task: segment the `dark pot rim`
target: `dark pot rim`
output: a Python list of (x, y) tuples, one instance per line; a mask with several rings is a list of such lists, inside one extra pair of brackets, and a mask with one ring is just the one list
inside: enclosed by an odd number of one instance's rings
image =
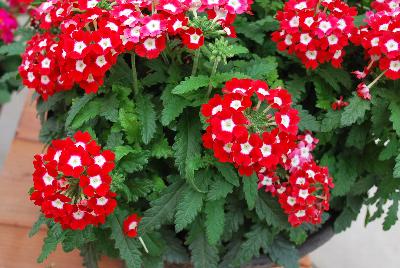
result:
[[(333, 227), (333, 221), (328, 221), (323, 225), (321, 229), (310, 235), (307, 239), (301, 246), (297, 247), (298, 252), (300, 257), (302, 257), (310, 253), (323, 245), (331, 239), (335, 234)], [(262, 256), (254, 259), (253, 260), (250, 265), (269, 265), (273, 264), (270, 258), (266, 256)]]

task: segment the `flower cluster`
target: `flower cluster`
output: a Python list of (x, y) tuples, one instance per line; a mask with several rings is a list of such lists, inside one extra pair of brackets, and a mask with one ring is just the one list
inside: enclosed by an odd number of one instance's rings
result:
[(45, 155), (35, 155), (33, 179), (34, 185), (30, 198), (36, 205), (40, 206), (44, 215), (49, 218), (53, 218), (55, 222), (59, 222), (64, 229), (83, 229), (90, 224), (96, 225), (104, 223), (106, 216), (113, 212), (117, 204), (115, 198), (116, 194), (110, 191), (111, 178), (109, 174), (114, 168), (114, 153), (107, 150), (103, 151), (99, 145), (93, 140), (89, 133), (77, 132), (72, 139), (68, 138), (61, 140), (54, 140)]
[[(181, 1), (177, 0), (171, 1), (162, 0), (158, 1), (127, 1), (123, 0), (111, 1), (83, 1), (48, 0), (32, 11), (34, 20), (39, 27), (49, 33), (36, 35), (28, 44), (26, 51), (22, 56), (23, 62), (20, 68), (20, 73), (24, 83), (28, 88), (33, 88), (46, 99), (56, 92), (71, 89), (76, 83), (88, 93), (97, 91), (102, 84), (106, 73), (116, 61), (118, 55), (128, 51), (149, 59), (157, 58), (166, 47), (168, 39), (177, 36), (188, 49), (196, 50), (203, 45), (206, 34), (236, 36), (232, 24), (236, 15), (249, 11), (252, 0), (235, 0), (199, 1), (189, 0)], [(208, 17), (199, 17), (197, 12), (206, 12)], [(49, 34), (58, 28), (56, 35)], [(193, 19), (189, 16), (188, 12), (193, 12)]]
[(9, 0), (7, 1), (10, 8), (15, 9), (20, 12), (22, 13), (26, 12), (26, 11), (28, 7), (33, 1), (34, 0)]
[[(326, 168), (319, 167), (314, 163), (311, 152), (315, 147), (316, 141), (309, 132), (304, 135), (298, 135), (298, 127), (299, 119), (297, 110), (291, 108), (292, 101), (291, 96), (285, 89), (280, 88), (272, 89), (263, 81), (244, 79), (234, 79), (228, 81), (223, 89), (223, 96), (216, 95), (206, 104), (202, 106), (201, 111), (209, 125), (202, 139), (205, 147), (213, 150), (215, 157), (221, 162), (233, 163), (241, 175), (251, 176), (254, 172), (258, 175), (260, 182), (260, 188), (265, 186), (266, 190), (278, 196), (282, 206), (289, 216), (289, 222), (295, 226), (303, 222), (319, 223), (323, 211), (328, 209), (329, 190), (333, 185)], [(313, 172), (305, 178), (303, 183), (296, 184), (296, 180), (278, 176), (285, 170), (292, 177), (306, 173), (311, 167)], [(284, 200), (284, 196), (291, 196), (291, 202), (289, 206)], [(253, 100), (256, 100), (257, 104), (253, 106)]]
[(283, 51), (287, 50), (291, 54), (295, 54), (303, 63), (306, 67), (315, 69), (320, 63), (329, 62), (335, 67), (340, 67), (345, 53), (344, 49), (349, 43), (349, 37), (355, 31), (354, 18), (357, 14), (357, 10), (347, 5), (344, 1), (338, 0), (291, 0), (285, 3), (283, 11), (279, 11), (276, 17), (280, 24), (280, 29), (272, 34), (272, 38), (277, 44), (279, 50)]
[(357, 92), (360, 97), (364, 99), (371, 99), (370, 90), (373, 85), (384, 75), (389, 79), (396, 80), (400, 78), (400, 1), (384, 0), (371, 2), (371, 6), (375, 9), (375, 12), (371, 11), (366, 13), (366, 25), (360, 27), (357, 33), (352, 36), (352, 42), (363, 47), (369, 60), (368, 66), (362, 71), (353, 72), (360, 80), (366, 77), (376, 65), (382, 72), (378, 78), (370, 84), (360, 83), (357, 88)]
[(0, 41), (2, 41), (7, 44), (12, 42), (14, 38), (14, 32), (18, 25), (17, 21), (16, 20), (7, 10), (0, 8)]

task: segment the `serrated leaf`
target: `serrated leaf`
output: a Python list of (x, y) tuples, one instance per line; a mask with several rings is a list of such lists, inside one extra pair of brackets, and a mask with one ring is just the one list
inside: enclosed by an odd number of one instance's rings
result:
[(84, 111), (82, 111), (78, 112), (74, 118), (71, 123), (70, 128), (75, 130), (81, 128), (83, 124), (94, 118), (99, 115), (101, 109), (101, 105), (102, 105), (101, 101), (95, 100), (96, 101), (89, 102), (85, 107)]
[(249, 210), (251, 210), (254, 208), (257, 197), (258, 189), (258, 180), (257, 175), (254, 174), (249, 177), (243, 177), (243, 190), (245, 197)]
[(106, 225), (111, 229), (111, 234), (110, 238), (115, 241), (115, 247), (119, 250), (120, 256), (125, 262), (126, 267), (131, 268), (140, 268), (142, 263), (140, 250), (138, 248), (138, 243), (136, 239), (128, 237), (124, 234), (123, 227), (123, 222), (128, 213), (125, 212), (117, 208), (114, 213), (108, 216)]
[(346, 159), (346, 157), (342, 156), (341, 155), (339, 159), (337, 162), (336, 168), (336, 172), (332, 174), (334, 180), (335, 186), (333, 190), (332, 191), (332, 195), (335, 196), (345, 196), (350, 190), (352, 186), (356, 180), (358, 174), (353, 163), (352, 163), (351, 159)]
[(122, 158), (126, 156), (130, 153), (134, 152), (134, 149), (131, 147), (127, 145), (123, 146), (120, 146), (113, 148), (113, 150), (115, 154), (115, 158), (117, 162), (121, 160)]
[(218, 177), (217, 177), (213, 183), (211, 183), (209, 192), (207, 194), (207, 199), (210, 200), (217, 200), (221, 198), (225, 198), (229, 193), (232, 193), (233, 189), (233, 185), (225, 181)]
[(299, 124), (299, 129), (302, 131), (307, 130), (311, 131), (316, 132), (320, 131), (320, 124), (313, 115), (311, 115), (308, 111), (303, 109), (301, 106), (297, 105), (294, 108), (298, 110), (299, 112), (300, 121)]
[(335, 233), (339, 233), (350, 227), (352, 222), (357, 218), (358, 213), (354, 213), (353, 211), (348, 208), (345, 208), (336, 219), (334, 226)]
[(40, 214), (37, 220), (32, 227), (29, 233), (29, 237), (32, 237), (39, 232), (40, 229), (43, 224), (46, 223), (46, 217), (42, 214)]
[(391, 113), (389, 120), (393, 123), (393, 128), (396, 132), (397, 135), (400, 136), (400, 119), (399, 121), (400, 115), (400, 104), (396, 102), (391, 102), (389, 106), (389, 109)]
[(389, 208), (385, 217), (383, 224), (383, 229), (386, 231), (390, 230), (392, 226), (394, 226), (398, 219), (399, 202), (399, 198), (395, 198), (393, 201), (393, 203)]
[(175, 137), (175, 142), (173, 146), (174, 153), (176, 166), (177, 166), (182, 176), (183, 176), (192, 183), (193, 180), (195, 168), (192, 164), (196, 159), (200, 157), (201, 147), (200, 143), (201, 141), (201, 124), (199, 120), (198, 116), (194, 116), (190, 111), (186, 111), (183, 115), (179, 121), (177, 128), (177, 133)]
[(161, 98), (163, 102), (164, 109), (162, 110), (161, 119), (163, 126), (167, 126), (168, 125), (180, 115), (183, 111), (185, 107), (189, 106), (190, 102), (182, 97), (181, 96), (173, 95), (171, 91), (171, 88), (166, 88), (163, 92)]
[(340, 127), (342, 113), (339, 111), (329, 110), (326, 114), (321, 123), (321, 132), (330, 132)]
[(162, 138), (158, 140), (158, 142), (153, 145), (151, 152), (152, 156), (158, 159), (171, 157), (173, 153), (172, 148), (169, 144), (167, 139), (166, 138)]
[(214, 88), (215, 88), (224, 83), (234, 78), (242, 79), (246, 78), (250, 78), (249, 77), (248, 75), (236, 72), (233, 72), (229, 73), (218, 73), (211, 77), (211, 83)]
[(154, 109), (154, 106), (149, 95), (144, 95), (136, 99), (138, 117), (140, 122), (141, 122), (141, 127), (142, 139), (145, 144), (148, 144), (152, 139), (153, 138), (156, 131), (156, 113)]
[(202, 87), (205, 87), (209, 85), (210, 78), (208, 76), (202, 75), (198, 75), (200, 76), (194, 76), (188, 77), (173, 89), (172, 92), (173, 94), (182, 95), (196, 90)]
[(179, 201), (176, 209), (175, 220), (175, 226), (176, 232), (180, 232), (191, 223), (192, 223), (195, 218), (202, 209), (203, 203), (204, 194), (194, 190), (190, 187), (186, 187), (182, 194), (182, 199), (181, 197)]
[(362, 150), (363, 149), (365, 145), (368, 132), (368, 131), (365, 127), (361, 125), (357, 125), (352, 127), (349, 133), (345, 144), (347, 147), (351, 147), (352, 146), (360, 150)]
[(269, 255), (274, 262), (286, 268), (298, 268), (298, 264), (299, 256), (297, 249), (295, 248), (293, 244), (292, 244), (286, 240), (280, 239), (275, 239), (270, 248), (269, 249)]
[(400, 178), (400, 154), (398, 154), (395, 160), (395, 166), (393, 172), (393, 177), (396, 178)]
[(140, 225), (139, 226), (139, 233), (143, 235), (145, 233), (149, 231), (153, 230), (157, 228), (163, 224), (171, 221), (175, 213), (176, 207), (179, 199), (181, 198), (183, 190), (187, 187), (182, 179), (172, 184), (162, 191), (159, 198), (155, 200), (150, 203), (150, 208), (145, 212)]
[(60, 224), (55, 224), (47, 231), (47, 236), (44, 240), (44, 244), (43, 244), (41, 253), (37, 260), (38, 263), (42, 263), (50, 254), (51, 253), (56, 250), (58, 244), (62, 242), (65, 237), (65, 233), (62, 229)]
[(240, 185), (239, 178), (237, 171), (232, 165), (225, 163), (223, 163), (217, 162), (215, 165), (218, 170), (225, 179), (227, 181), (233, 185), (238, 187)]
[(287, 219), (287, 217), (283, 212), (278, 202), (268, 195), (264, 193), (258, 193), (258, 197), (256, 200), (255, 207), (256, 213), (261, 220), (265, 220), (269, 224), (279, 229), (288, 228), (289, 226)]
[(166, 249), (164, 255), (164, 260), (169, 262), (172, 263), (176, 263), (180, 264), (183, 263), (187, 263), (190, 261), (187, 249), (179, 238), (177, 238), (175, 232), (174, 232), (167, 230), (163, 230), (162, 235), (163, 238), (166, 244)]
[(86, 94), (85, 96), (73, 100), (73, 103), (68, 113), (65, 123), (66, 128), (70, 127), (73, 121), (77, 115), (79, 113), (85, 108), (86, 104), (92, 100), (96, 97), (96, 94)]
[(245, 234), (246, 240), (240, 247), (239, 253), (235, 256), (235, 262), (239, 265), (243, 265), (248, 263), (254, 258), (260, 256), (261, 248), (265, 251), (269, 251), (269, 247), (270, 248), (273, 241), (273, 234), (266, 228), (259, 225), (253, 226), (251, 231)]
[(379, 155), (379, 160), (382, 161), (388, 160), (397, 155), (399, 147), (398, 141), (396, 138), (392, 138), (386, 146), (381, 152)]
[(341, 85), (345, 87), (347, 89), (351, 87), (351, 78), (348, 72), (342, 69), (334, 68), (332, 66), (328, 65), (324, 65), (323, 67), (319, 68), (317, 74), (332, 87), (335, 91), (340, 92), (342, 88), (341, 89)]
[(191, 252), (191, 261), (194, 267), (195, 268), (217, 268), (218, 260), (219, 259), (218, 254), (218, 249), (214, 246), (210, 245), (207, 240), (206, 235), (204, 228), (200, 222), (196, 221), (192, 226), (192, 227), (189, 231), (189, 239), (188, 237), (189, 248)]
[(225, 216), (224, 209), (225, 199), (221, 199), (213, 201), (207, 201), (205, 208), (206, 219), (205, 223), (207, 238), (210, 245), (216, 245), (220, 239), (223, 233), (224, 229)]
[(370, 110), (371, 104), (369, 101), (364, 100), (359, 97), (355, 95), (349, 101), (349, 105), (346, 107), (344, 109), (341, 120), (341, 125), (344, 126), (349, 126), (355, 123), (359, 120), (364, 118), (365, 116), (366, 111)]

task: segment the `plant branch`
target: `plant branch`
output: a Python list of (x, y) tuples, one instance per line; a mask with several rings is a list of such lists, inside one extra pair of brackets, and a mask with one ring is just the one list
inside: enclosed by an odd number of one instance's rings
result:
[(136, 58), (134, 53), (132, 51), (131, 56), (132, 71), (133, 81), (133, 86), (134, 94), (136, 97), (139, 93), (138, 81), (136, 65)]
[(195, 55), (193, 61), (192, 76), (195, 76), (197, 73), (198, 66), (199, 62), (200, 54), (200, 49), (198, 49), (197, 51), (196, 49)]
[(212, 91), (212, 79), (216, 72), (220, 61), (221, 60), (220, 57), (216, 57), (214, 61), (214, 62), (212, 70), (210, 77), (209, 85), (207, 95), (207, 97), (208, 99)]

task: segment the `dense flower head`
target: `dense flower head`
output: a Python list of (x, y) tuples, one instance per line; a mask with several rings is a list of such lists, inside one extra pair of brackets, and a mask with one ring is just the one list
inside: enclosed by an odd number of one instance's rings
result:
[(84, 229), (88, 224), (96, 225), (104, 223), (106, 216), (112, 213), (116, 205), (116, 194), (110, 191), (111, 178), (109, 174), (114, 168), (114, 153), (108, 150), (102, 150), (100, 146), (93, 140), (89, 133), (85, 132), (77, 132), (73, 138), (68, 138), (61, 140), (54, 140), (45, 154), (37, 155), (34, 158), (33, 188), (30, 199), (37, 205), (41, 207), (42, 213), (48, 218), (53, 218), (55, 222), (59, 222), (64, 229)]
[(7, 2), (9, 6), (11, 9), (15, 9), (22, 13), (26, 12), (26, 11), (29, 6), (33, 1), (34, 0), (8, 0)]
[[(226, 83), (222, 90), (223, 95), (216, 95), (207, 103), (202, 105), (201, 112), (206, 119), (208, 126), (203, 137), (203, 143), (206, 148), (213, 150), (215, 157), (221, 162), (233, 163), (241, 175), (251, 176), (254, 172), (259, 175), (259, 187), (277, 196), (281, 200), (283, 194), (299, 195), (299, 186), (303, 187), (300, 195), (307, 190), (310, 196), (306, 201), (299, 200), (295, 207), (286, 208), (286, 204), (281, 202), (282, 206), (289, 215), (289, 221), (295, 226), (303, 222), (315, 223), (320, 221), (322, 213), (328, 207), (329, 190), (333, 185), (326, 169), (318, 166), (314, 163), (312, 153), (318, 141), (309, 131), (298, 135), (298, 124), (300, 119), (297, 110), (291, 107), (292, 103), (291, 95), (283, 88), (270, 89), (268, 85), (263, 81), (247, 79), (238, 79), (234, 78)], [(292, 185), (292, 181), (280, 176), (283, 170), (290, 175), (305, 172), (313, 162), (314, 173), (322, 174), (308, 179), (308, 184), (298, 186)], [(299, 216), (302, 210), (307, 214)], [(317, 191), (321, 198), (316, 198)], [(283, 186), (287, 189), (282, 192)]]
[[(35, 35), (28, 43), (26, 51), (22, 56), (23, 62), (19, 70), (24, 83), (29, 88), (36, 90), (45, 99), (58, 91), (70, 90), (76, 83), (88, 93), (97, 92), (102, 85), (107, 72), (116, 62), (118, 55), (127, 52), (133, 52), (141, 57), (152, 59), (157, 58), (167, 46), (167, 41), (173, 38), (179, 39), (184, 47), (190, 50), (195, 50), (203, 46), (207, 34), (212, 35), (225, 35), (231, 37), (236, 37), (235, 29), (232, 25), (236, 15), (250, 11), (252, 0), (197, 1), (181, 0), (167, 1), (163, 0), (155, 2), (149, 1), (130, 1), (120, 0), (116, 1), (78, 0), (74, 1), (58, 0), (47, 0), (32, 10), (33, 24), (42, 29), (45, 33)], [(197, 22), (200, 12), (204, 13), (203, 18), (212, 22), (207, 24)]]
[[(355, 71), (354, 73), (359, 79), (363, 79), (377, 67), (388, 79), (396, 80), (400, 78), (400, 2), (395, 0), (379, 0), (371, 3), (371, 5), (375, 10), (366, 13), (365, 25), (360, 27), (360, 29), (353, 35), (352, 40), (356, 45), (361, 45), (364, 49), (369, 61), (368, 66), (362, 71)], [(369, 89), (375, 84), (375, 80), (371, 85), (366, 86), (363, 82), (358, 85), (357, 92), (360, 97), (364, 99), (371, 99)]]
[(14, 32), (17, 28), (18, 24), (16, 20), (7, 10), (0, 8), (0, 41), (2, 41), (7, 44), (12, 42), (14, 38)]
[(287, 51), (291, 54), (295, 54), (303, 63), (308, 68), (316, 69), (322, 63), (329, 62), (335, 67), (340, 67), (345, 53), (344, 49), (349, 43), (349, 38), (355, 30), (354, 22), (354, 18), (357, 14), (357, 9), (348, 6), (345, 2), (338, 0), (327, 1), (307, 0), (291, 0), (285, 3), (283, 10), (278, 12), (276, 17), (280, 24), (280, 29), (272, 34), (272, 38), (277, 44), (278, 49), (282, 51)]

